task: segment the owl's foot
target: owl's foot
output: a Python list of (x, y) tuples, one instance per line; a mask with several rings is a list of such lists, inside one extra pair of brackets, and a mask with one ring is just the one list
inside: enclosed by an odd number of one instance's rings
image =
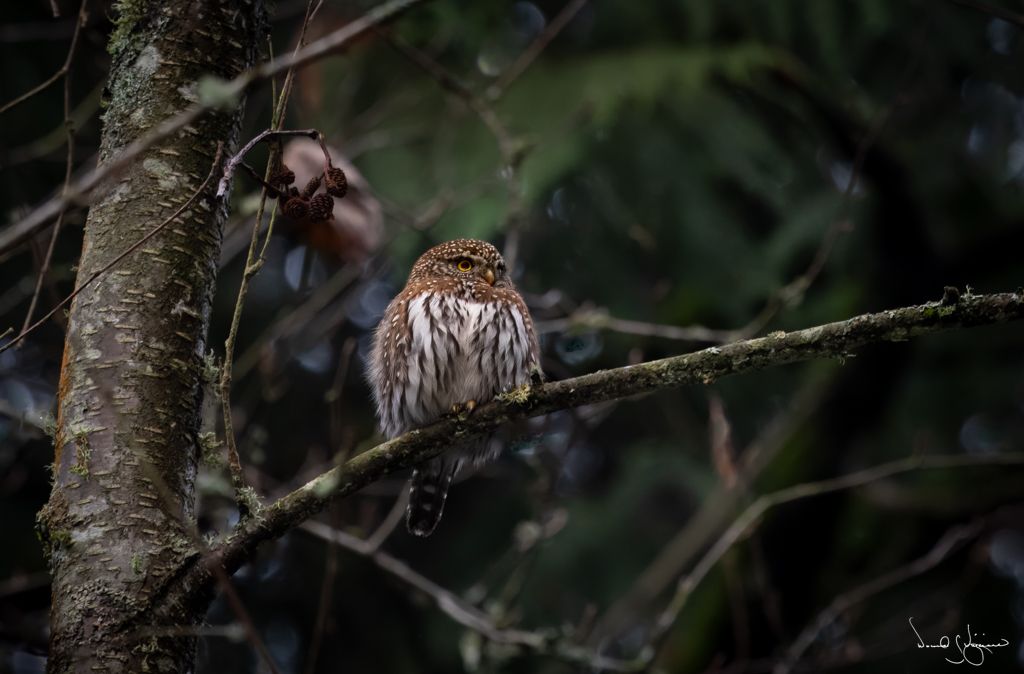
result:
[(477, 406), (477, 402), (474, 400), (469, 400), (463, 403), (456, 403), (451, 406), (450, 410), (452, 415), (457, 417), (471, 414)]

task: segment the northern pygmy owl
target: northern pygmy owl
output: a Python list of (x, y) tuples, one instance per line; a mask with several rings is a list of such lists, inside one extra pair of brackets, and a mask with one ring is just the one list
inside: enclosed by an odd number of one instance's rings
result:
[[(389, 305), (374, 335), (368, 373), (383, 433), (390, 439), (414, 428), (433, 423), (449, 412), (467, 409), (530, 381), (540, 371), (538, 342), (527, 307), (510, 280), (504, 260), (495, 247), (480, 240), (458, 239), (429, 248), (414, 264), (405, 288)], [(495, 457), (487, 437), (453, 441), (445, 453), (418, 466), (412, 474), (406, 520), (409, 532), (427, 537), (439, 523), (450, 483), (464, 465), (477, 466)]]

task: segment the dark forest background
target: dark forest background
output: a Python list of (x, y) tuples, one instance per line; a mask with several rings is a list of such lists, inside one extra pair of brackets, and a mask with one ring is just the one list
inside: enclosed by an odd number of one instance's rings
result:
[[(684, 352), (742, 336), (797, 328), (940, 298), (946, 285), (979, 292), (1012, 291), (1024, 283), (1024, 10), (1016, 3), (891, 0), (572, 2), (572, 19), (554, 35), (563, 1), (461, 3), (428, 2), (339, 55), (312, 64), (298, 75), (285, 126), (320, 129), (350, 169), (356, 193), (338, 205), (335, 236), (316, 239), (279, 221), (245, 306), (235, 363), (235, 424), (247, 476), (260, 494), (270, 498), (304, 482), (342, 453), (358, 452), (379, 442), (363, 372), (370, 332), (417, 255), (436, 242), (470, 235), (505, 247), (542, 335), (544, 370), (554, 379)], [(869, 348), (838, 361), (797, 365), (547, 417), (494, 464), (453, 489), (439, 531), (422, 541), (397, 528), (381, 549), (509, 627), (572, 629), (579, 641), (612, 656), (635, 656), (678, 579), (758, 495), (912, 456), (1020, 453), (1024, 439), (1024, 325), (1004, 325)], [(823, 625), (794, 671), (901, 672), (948, 668), (940, 653), (920, 650), (909, 617), (927, 640), (970, 630), (1010, 642), (985, 657), (984, 672), (1020, 671), (1024, 656), (1024, 471), (978, 466), (912, 472), (773, 508), (700, 584), (676, 621), (656, 664), (664, 672), (770, 672), (836, 597), (854, 601)], [(580, 667), (488, 643), (450, 620), (428, 597), (367, 558), (299, 529), (271, 545), (234, 577), (242, 599), (282, 672), (570, 672)], [(0, 672), (43, 672), (49, 586), (33, 518), (49, 495), (52, 411), (64, 337), (60, 312), (18, 348), (0, 353)], [(66, 167), (60, 83), (0, 116), (0, 209), (7, 224), (60, 188)], [(8, 3), (0, 13), (0, 98), (4, 103), (49, 77), (64, 62), (78, 5), (60, 0), (61, 18), (52, 19), (48, 2)], [(70, 73), (76, 171), (95, 164), (114, 6), (95, 2)], [(244, 174), (236, 179), (209, 344), (222, 354), (259, 190)], [(41, 232), (30, 244), (0, 252), (0, 330), (21, 328), (50, 235)], [(265, 672), (227, 604), (216, 601), (200, 643), (199, 673)], [(317, 520), (364, 538), (384, 521), (405, 482), (397, 475), (335, 505)], [(69, 211), (34, 315), (41, 315), (72, 289), (85, 210)], [(200, 524), (211, 536), (237, 519), (229, 479), (214, 449), (199, 479)], [(269, 40), (276, 55), (292, 49), (307, 5), (289, 0), (276, 3)], [(314, 39), (359, 16), (371, 3), (327, 1), (311, 26)], [(247, 98), (245, 140), (268, 126), (273, 98), (265, 86)], [(965, 523), (977, 530), (928, 569), (919, 564), (942, 538)], [(288, 155), (299, 176), (316, 144), (298, 140)], [(439, 67), (456, 76), (477, 101), (438, 85)], [(530, 45), (545, 47), (520, 75), (510, 71)], [(219, 434), (217, 404), (210, 402), (206, 431)], [(904, 572), (874, 591), (864, 584)]]

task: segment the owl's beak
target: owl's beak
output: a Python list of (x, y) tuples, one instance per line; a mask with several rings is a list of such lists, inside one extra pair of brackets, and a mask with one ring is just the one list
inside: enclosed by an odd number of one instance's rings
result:
[(482, 276), (486, 280), (488, 284), (493, 286), (495, 282), (495, 274), (493, 270), (488, 268), (483, 271)]

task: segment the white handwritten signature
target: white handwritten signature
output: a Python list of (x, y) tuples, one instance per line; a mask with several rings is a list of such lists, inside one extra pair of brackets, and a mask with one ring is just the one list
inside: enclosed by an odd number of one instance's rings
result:
[(951, 642), (949, 636), (943, 635), (936, 644), (926, 644), (913, 623), (913, 617), (908, 618), (911, 627), (918, 639), (918, 648), (932, 648), (947, 649), (954, 646), (959, 652), (962, 659), (956, 660), (945, 658), (950, 664), (961, 664), (966, 663), (976, 667), (983, 664), (986, 653), (992, 654), (992, 648), (1004, 647), (1009, 645), (1008, 639), (1003, 638), (997, 643), (974, 643), (977, 633), (971, 634), (969, 623), (967, 627), (966, 641), (962, 643), (960, 634), (955, 635), (955, 640)]

